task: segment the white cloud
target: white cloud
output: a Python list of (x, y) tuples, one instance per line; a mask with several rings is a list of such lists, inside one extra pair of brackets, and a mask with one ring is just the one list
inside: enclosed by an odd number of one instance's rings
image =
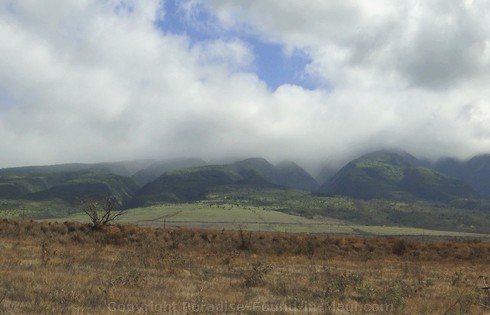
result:
[[(461, 2), (448, 6), (445, 1), (369, 1), (296, 1), (290, 0), (182, 1), (182, 10), (201, 10), (206, 7), (213, 19), (204, 23), (213, 23), (218, 31), (234, 29), (236, 37), (202, 41), (192, 44), (190, 38), (170, 34), (156, 28), (155, 21), (166, 16), (158, 0), (11, 1), (3, 0), (0, 6), (0, 94), (9, 95), (7, 101), (14, 103), (0, 109), (0, 129), (3, 147), (0, 166), (21, 164), (109, 160), (153, 156), (175, 156), (190, 155), (212, 158), (231, 156), (263, 156), (274, 159), (287, 158), (316, 163), (326, 160), (342, 160), (373, 148), (395, 147), (433, 158), (443, 155), (467, 156), (490, 148), (490, 124), (488, 83), (490, 30), (488, 26), (489, 6), (483, 1)], [(298, 49), (313, 59), (304, 72), (334, 86), (331, 91), (310, 91), (294, 85), (283, 85), (273, 92), (254, 73), (255, 52), (239, 36), (240, 32), (283, 45), (285, 51)]]
[(242, 41), (238, 39), (228, 40), (219, 39), (217, 40), (210, 40), (197, 43), (192, 49), (197, 55), (200, 62), (206, 64), (221, 65), (233, 71), (245, 70), (253, 68), (254, 60), (254, 56), (250, 47)]

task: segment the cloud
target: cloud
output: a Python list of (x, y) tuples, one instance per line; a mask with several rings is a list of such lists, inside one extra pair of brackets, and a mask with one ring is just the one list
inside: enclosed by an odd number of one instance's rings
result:
[[(305, 68), (305, 73), (317, 79), (320, 85), (324, 83), (334, 90), (324, 101), (332, 112), (338, 111), (345, 115), (341, 121), (362, 125), (364, 118), (374, 116), (364, 131), (347, 131), (339, 137), (366, 147), (391, 144), (409, 149), (434, 158), (441, 154), (468, 155), (485, 148), (489, 138), (481, 137), (475, 141), (474, 134), (485, 134), (475, 122), (462, 121), (457, 118), (459, 109), (469, 103), (482, 103), (489, 95), (484, 86), (489, 83), (490, 57), (489, 53), (490, 33), (487, 21), (490, 15), (489, 5), (483, 1), (464, 1), (450, 4), (446, 1), (386, 1), (380, 0), (360, 3), (356, 1), (319, 1), (306, 3), (295, 1), (206, 1), (209, 8), (225, 26), (254, 33), (265, 40), (280, 43), (286, 47), (306, 52), (313, 61)], [(479, 119), (489, 122), (484, 114)]]
[(252, 69), (254, 62), (254, 56), (250, 47), (242, 41), (238, 39), (226, 40), (218, 39), (216, 40), (210, 40), (199, 42), (192, 48), (194, 53), (198, 56), (200, 63), (207, 64), (222, 65), (234, 72), (242, 70), (243, 71)]
[[(262, 156), (275, 160), (290, 158), (316, 167), (327, 160), (339, 163), (371, 149), (390, 147), (404, 149), (417, 155), (432, 158), (447, 155), (462, 157), (487, 150), (490, 143), (490, 125), (488, 79), (490, 31), (488, 27), (489, 5), (482, 1), (466, 1), (450, 6), (444, 1), (373, 1), (360, 3), (356, 1), (300, 1), (258, 0), (236, 1), (180, 1), (180, 9), (199, 26), (214, 25), (209, 30), (217, 35), (199, 39), (174, 34), (157, 26), (168, 15), (163, 2), (152, 0), (15, 1), (1, 0), (0, 5), (0, 130), (2, 136), (2, 152), (0, 166), (155, 157), (197, 156), (210, 159), (234, 156)], [(302, 74), (316, 80), (319, 89), (311, 90), (286, 83), (272, 91), (256, 74), (256, 52), (248, 42), (248, 38), (281, 45), (285, 52), (299, 51), (312, 59)]]

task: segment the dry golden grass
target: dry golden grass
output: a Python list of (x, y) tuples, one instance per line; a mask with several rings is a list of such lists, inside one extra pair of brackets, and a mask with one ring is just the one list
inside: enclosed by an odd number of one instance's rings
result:
[(0, 314), (189, 314), (202, 313), (251, 314), (490, 314), (490, 293), (482, 289), (484, 281), (480, 276), (490, 276), (490, 243), (476, 241), (422, 241), (393, 239), (286, 234), (233, 231), (156, 229), (131, 226), (109, 226), (97, 231), (78, 223), (41, 223), (5, 219), (0, 221)]

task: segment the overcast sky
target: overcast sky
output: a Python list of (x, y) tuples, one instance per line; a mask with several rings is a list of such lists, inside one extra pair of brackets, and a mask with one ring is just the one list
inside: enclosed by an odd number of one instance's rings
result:
[(286, 158), (314, 166), (326, 161), (341, 162), (367, 151), (388, 148), (403, 149), (419, 157), (436, 158), (449, 155), (464, 158), (490, 149), (490, 2), (483, 0), (379, 0), (361, 1), (339, 0), (62, 0), (0, 0), (0, 124), (1, 144), (0, 167), (67, 162), (89, 162), (144, 158), (190, 157), (213, 158), (262, 156), (275, 161)]

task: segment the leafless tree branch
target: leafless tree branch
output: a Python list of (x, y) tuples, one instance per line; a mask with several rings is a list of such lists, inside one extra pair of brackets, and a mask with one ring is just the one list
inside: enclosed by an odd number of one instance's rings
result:
[(81, 201), (81, 208), (83, 212), (89, 216), (93, 228), (98, 229), (113, 222), (125, 212), (117, 210), (119, 204), (115, 197), (107, 197), (107, 198), (95, 199), (89, 199)]

